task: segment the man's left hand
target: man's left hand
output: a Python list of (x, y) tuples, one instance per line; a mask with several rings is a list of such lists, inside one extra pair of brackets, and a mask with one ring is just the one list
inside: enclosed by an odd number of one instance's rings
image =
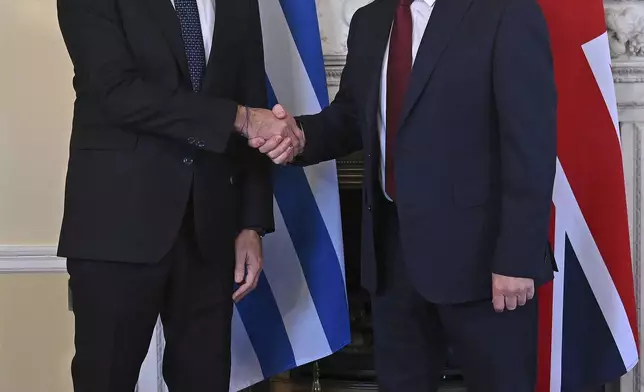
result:
[(237, 237), (235, 246), (236, 254), (236, 263), (234, 277), (236, 283), (241, 285), (233, 294), (233, 301), (238, 302), (254, 289), (257, 285), (262, 267), (262, 245), (260, 236), (255, 230), (243, 230)]
[(527, 301), (531, 300), (534, 296), (535, 292), (534, 281), (528, 278), (510, 277), (492, 273), (492, 288), (493, 304), (495, 311), (502, 312), (506, 309), (511, 311), (514, 310), (519, 306), (525, 305)]

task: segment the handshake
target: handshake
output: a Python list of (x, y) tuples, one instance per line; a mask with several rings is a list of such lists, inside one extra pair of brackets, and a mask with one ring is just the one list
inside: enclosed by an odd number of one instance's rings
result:
[(304, 150), (305, 142), (304, 134), (297, 124), (295, 120), (282, 106), (278, 104), (272, 110), (264, 109), (241, 107), (238, 110), (235, 127), (242, 135), (248, 139), (248, 145), (267, 155), (275, 164), (286, 164), (292, 162), (296, 156)]

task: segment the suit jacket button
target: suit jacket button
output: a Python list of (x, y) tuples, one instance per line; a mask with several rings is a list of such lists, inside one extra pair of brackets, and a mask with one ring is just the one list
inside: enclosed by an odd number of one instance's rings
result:
[(205, 144), (203, 141), (199, 140), (196, 144), (198, 148), (202, 148), (206, 145)]
[(193, 158), (189, 157), (185, 157), (183, 160), (183, 163), (186, 165), (192, 165), (193, 161), (194, 162)]
[(229, 181), (231, 185), (234, 185), (234, 177), (232, 176), (230, 176)]
[(191, 144), (195, 144), (196, 140), (194, 137), (189, 137), (188, 139), (188, 143)]
[(367, 211), (372, 211), (372, 206), (370, 205), (368, 205), (367, 209), (369, 210)]

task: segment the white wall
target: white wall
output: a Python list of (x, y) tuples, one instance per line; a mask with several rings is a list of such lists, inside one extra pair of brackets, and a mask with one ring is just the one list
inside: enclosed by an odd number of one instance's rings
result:
[[(50, 0), (3, 1), (0, 19), (0, 272), (8, 266), (21, 267), (15, 263), (25, 259), (38, 263), (51, 264), (53, 258), (16, 258), (16, 248), (5, 245), (55, 245), (60, 218), (64, 172), (67, 153), (73, 95), (71, 88), (72, 71), (57, 27), (55, 1)], [(0, 275), (0, 392), (68, 392), (72, 390), (69, 374), (69, 366), (73, 351), (73, 318), (67, 307), (66, 274), (54, 274)]]

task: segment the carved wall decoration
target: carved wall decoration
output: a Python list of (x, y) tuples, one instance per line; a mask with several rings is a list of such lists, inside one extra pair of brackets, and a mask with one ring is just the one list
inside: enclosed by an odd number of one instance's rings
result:
[(640, 6), (630, 5), (625, 7), (606, 7), (606, 18), (611, 54), (612, 58), (637, 57), (644, 57), (644, 9)]
[(340, 56), (346, 55), (347, 50), (346, 43), (350, 21), (353, 15), (357, 9), (369, 3), (374, 0), (317, 0), (318, 8), (318, 13), (320, 17), (320, 26), (322, 41), (323, 51), (325, 55)]
[(350, 25), (351, 18), (356, 11), (358, 9), (370, 3), (373, 0), (344, 0), (343, 5), (342, 14), (344, 18), (344, 22), (347, 27)]

